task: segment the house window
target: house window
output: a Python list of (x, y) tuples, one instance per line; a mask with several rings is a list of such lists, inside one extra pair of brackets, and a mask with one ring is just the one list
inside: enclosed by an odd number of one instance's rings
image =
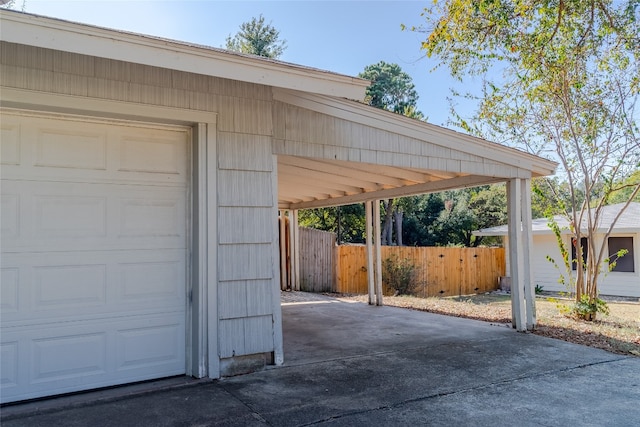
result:
[[(571, 241), (571, 245), (572, 251), (571, 255), (572, 265), (572, 269), (575, 270), (577, 269), (577, 250), (576, 239), (572, 237)], [(582, 237), (580, 241), (581, 242), (582, 252), (583, 266), (586, 265), (588, 253), (588, 240), (586, 237)]]
[[(608, 243), (610, 263), (615, 261), (615, 267), (610, 271), (623, 272), (635, 272), (634, 263), (634, 254), (633, 237), (608, 237)], [(628, 251), (623, 257), (617, 257), (617, 253), (623, 249)]]

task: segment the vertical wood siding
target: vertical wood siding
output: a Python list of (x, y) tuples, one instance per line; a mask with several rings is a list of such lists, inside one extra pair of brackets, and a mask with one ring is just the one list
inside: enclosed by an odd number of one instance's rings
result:
[[(505, 257), (503, 248), (460, 248), (438, 247), (404, 247), (382, 246), (382, 260), (395, 256), (399, 261), (409, 260), (418, 268), (418, 282), (417, 295), (422, 297), (466, 295), (490, 291), (498, 288), (498, 277), (505, 275)], [(339, 246), (337, 252), (337, 271), (336, 292), (367, 294), (367, 276), (365, 247), (358, 245)], [(384, 294), (393, 294), (393, 291), (385, 287)]]
[(307, 228), (300, 228), (300, 286), (302, 291), (315, 292), (329, 292), (333, 290), (335, 286), (335, 263), (336, 237), (335, 233), (328, 232)]

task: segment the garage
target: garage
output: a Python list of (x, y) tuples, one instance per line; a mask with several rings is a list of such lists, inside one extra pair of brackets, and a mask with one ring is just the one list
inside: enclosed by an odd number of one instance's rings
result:
[(176, 375), (215, 379), (284, 363), (277, 219), (278, 209), (295, 218), (299, 209), (366, 202), (375, 228), (378, 200), (497, 182), (508, 182), (514, 317), (517, 331), (534, 325), (529, 282), (529, 212), (531, 178), (553, 174), (556, 164), (500, 145), (363, 105), (367, 80), (193, 44), (1, 10), (0, 73), (2, 237), (0, 393), (3, 403)]
[(185, 373), (185, 338), (188, 226), (189, 154), (190, 128), (18, 111), (2, 110), (2, 219), (1, 333), (2, 339), (2, 403)]

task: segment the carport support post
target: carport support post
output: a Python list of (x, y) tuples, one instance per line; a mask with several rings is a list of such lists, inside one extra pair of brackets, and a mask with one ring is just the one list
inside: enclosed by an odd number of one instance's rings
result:
[(375, 297), (374, 267), (373, 238), (373, 220), (372, 201), (365, 201), (366, 240), (367, 273), (368, 295), (368, 304), (373, 306)]
[(380, 200), (375, 200), (373, 203), (373, 214), (375, 242), (375, 273), (376, 303), (379, 307), (383, 305), (382, 285), (382, 273), (381, 250), (381, 235), (380, 212)]
[(290, 271), (290, 285), (292, 290), (298, 291), (300, 290), (299, 275), (299, 235), (298, 214), (298, 210), (289, 210), (289, 237)]
[(522, 179), (522, 228), (523, 238), (524, 260), (524, 283), (526, 315), (526, 325), (528, 330), (533, 330), (536, 325), (535, 288), (532, 267), (532, 227), (531, 204), (531, 179)]
[(524, 243), (522, 225), (522, 180), (518, 178), (508, 180), (507, 187), (508, 213), (508, 232), (511, 281), (512, 322), (517, 331), (526, 331), (526, 310), (524, 298), (525, 296), (525, 268)]
[(287, 265), (286, 246), (287, 248), (286, 239), (286, 224), (285, 211), (280, 209), (279, 214), (279, 235), (280, 263), (280, 290), (287, 290)]

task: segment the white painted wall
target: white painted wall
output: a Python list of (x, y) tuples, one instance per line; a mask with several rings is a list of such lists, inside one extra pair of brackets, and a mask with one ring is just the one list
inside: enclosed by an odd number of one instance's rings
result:
[[(559, 275), (565, 273), (555, 236), (549, 235), (536, 234), (533, 238), (533, 262), (534, 284), (542, 286), (547, 291), (567, 291), (566, 287), (558, 282)], [(632, 273), (618, 272), (612, 272), (602, 275), (599, 287), (600, 293), (604, 295), (635, 297), (640, 297), (640, 233), (633, 234), (612, 234), (611, 237), (621, 237), (630, 236), (634, 238), (634, 263), (636, 271)], [(559, 264), (560, 270), (556, 269), (553, 264), (546, 259), (547, 254)], [(507, 259), (507, 277), (509, 273), (509, 263)], [(565, 240), (565, 244), (570, 245), (568, 236)], [(508, 258), (508, 249), (505, 254)], [(599, 246), (601, 239), (596, 245)], [(603, 238), (602, 234), (599, 239)], [(505, 246), (507, 245), (505, 238)]]

